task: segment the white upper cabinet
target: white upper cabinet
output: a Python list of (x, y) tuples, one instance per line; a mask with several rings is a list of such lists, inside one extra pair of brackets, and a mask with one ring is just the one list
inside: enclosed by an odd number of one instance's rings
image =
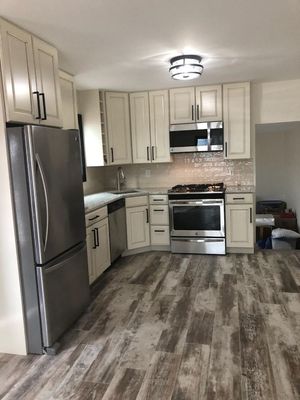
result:
[(86, 90), (82, 91), (77, 91), (78, 99), (78, 104), (79, 112), (82, 116), (83, 131), (84, 135), (85, 158), (87, 167), (95, 167), (104, 165), (103, 150), (102, 136), (101, 127), (101, 120), (99, 98), (99, 90)]
[(60, 87), (62, 102), (62, 113), (63, 129), (78, 129), (77, 112), (77, 103), (75, 83), (72, 75), (69, 74), (63, 71), (59, 71), (59, 77)]
[(195, 87), (188, 87), (186, 88), (182, 88), (170, 89), (169, 93), (170, 95), (170, 123), (175, 124), (188, 123), (195, 122)]
[(167, 90), (162, 90), (158, 91), (153, 91), (149, 92), (150, 116), (151, 149), (152, 159), (153, 162), (170, 162), (170, 155), (169, 132), (169, 99)]
[(106, 92), (106, 106), (107, 128), (110, 164), (115, 165), (132, 163), (131, 145), (130, 128), (129, 105), (128, 94), (123, 92)]
[(223, 101), (224, 125), (225, 158), (232, 159), (246, 159), (251, 157), (250, 138), (250, 83), (248, 82), (228, 84), (223, 85)]
[(130, 93), (130, 107), (131, 123), (132, 145), (132, 153), (133, 163), (147, 163), (151, 162), (151, 157), (150, 128), (149, 105), (149, 99), (148, 92), (140, 92), (136, 93)]
[(160, 91), (130, 93), (130, 97), (131, 129), (132, 135), (133, 163), (149, 163), (170, 162), (169, 135), (169, 115), (168, 90), (162, 90)]
[(62, 127), (61, 110), (61, 99), (58, 74), (58, 63), (57, 50), (52, 46), (33, 36), (29, 33), (0, 18), (2, 51), (1, 58), (6, 110), (6, 120), (14, 122), (32, 123)]
[(59, 83), (58, 64), (58, 55), (56, 49), (40, 39), (33, 37), (33, 47), (36, 70), (37, 88), (41, 98), (41, 107), (42, 119), (46, 125), (57, 126), (62, 126), (61, 103), (61, 96)]
[(196, 88), (196, 120), (200, 122), (215, 121), (222, 121), (222, 85), (216, 85), (214, 86), (202, 86)]
[(197, 122), (222, 121), (222, 85), (215, 85), (213, 86), (208, 86), (194, 87), (171, 89), (170, 92), (170, 123), (172, 124), (189, 123)]
[(7, 121), (11, 121), (29, 123), (37, 123), (38, 116), (37, 109), (38, 93), (34, 94), (36, 88), (35, 73), (31, 35), (6, 21), (1, 19), (0, 22), (1, 28), (2, 50), (2, 58), (1, 56), (3, 83), (4, 89)]

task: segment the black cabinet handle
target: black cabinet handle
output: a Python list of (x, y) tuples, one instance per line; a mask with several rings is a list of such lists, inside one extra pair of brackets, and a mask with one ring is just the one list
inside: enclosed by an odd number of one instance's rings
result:
[(149, 148), (149, 146), (147, 146), (147, 160), (150, 161)]
[(163, 233), (166, 231), (162, 229), (155, 229), (154, 232), (158, 232)]
[(198, 104), (196, 108), (197, 112), (197, 119), (199, 122), (200, 116), (200, 111), (199, 106)]
[(96, 229), (93, 229), (92, 232), (93, 232), (94, 244), (93, 249), (96, 249), (97, 245), (97, 244)]
[(147, 207), (146, 212), (146, 223), (149, 223), (149, 211)]
[(165, 210), (163, 209), (153, 209), (153, 211), (158, 212), (162, 212)]
[(243, 197), (234, 197), (233, 200), (245, 200), (245, 198)]
[(253, 217), (252, 216), (252, 206), (250, 209), (250, 223), (252, 224)]
[(164, 201), (164, 199), (153, 199), (153, 201), (159, 201), (157, 202), (161, 201)]
[(112, 146), (111, 149), (111, 161), (114, 162), (114, 152)]
[(95, 228), (96, 232), (97, 243), (97, 247), (99, 247), (100, 243), (99, 242), (99, 228)]
[(90, 218), (89, 217), (89, 221), (92, 221), (100, 217), (99, 216), (99, 215), (94, 216), (96, 217)]
[(42, 97), (43, 106), (44, 116), (44, 117), (40, 119), (42, 120), (46, 120), (47, 118), (46, 103), (45, 98), (45, 94), (43, 93), (38, 94)]
[(194, 120), (194, 105), (192, 105), (192, 120)]
[(225, 142), (225, 157), (227, 157), (227, 142)]
[(154, 147), (155, 146), (152, 146), (152, 158), (153, 162), (155, 158)]
[(41, 119), (41, 111), (39, 97), (39, 93), (38, 91), (34, 91), (33, 94), (34, 95), (36, 95), (37, 99), (37, 104), (38, 116), (34, 118), (37, 119)]

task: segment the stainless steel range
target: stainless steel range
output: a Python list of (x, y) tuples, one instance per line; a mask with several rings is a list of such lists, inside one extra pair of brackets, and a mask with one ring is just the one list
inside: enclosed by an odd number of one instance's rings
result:
[(169, 202), (170, 220), (171, 250), (174, 253), (216, 254), (226, 254), (225, 239), (225, 209), (224, 205), (225, 197), (225, 190), (223, 182), (216, 184), (201, 184), (177, 185), (168, 191)]

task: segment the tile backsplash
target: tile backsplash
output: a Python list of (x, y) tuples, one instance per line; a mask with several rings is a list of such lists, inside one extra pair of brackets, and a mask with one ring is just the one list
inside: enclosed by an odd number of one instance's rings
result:
[[(124, 165), (123, 168), (126, 178), (126, 187), (133, 187), (148, 188), (153, 187), (170, 187), (177, 184), (192, 183), (224, 182), (227, 185), (253, 185), (254, 181), (253, 160), (225, 160), (222, 153), (186, 153), (173, 155), (173, 162), (161, 164), (144, 164)], [(101, 179), (106, 189), (110, 189), (116, 186), (116, 175), (117, 167), (106, 167), (101, 169)]]

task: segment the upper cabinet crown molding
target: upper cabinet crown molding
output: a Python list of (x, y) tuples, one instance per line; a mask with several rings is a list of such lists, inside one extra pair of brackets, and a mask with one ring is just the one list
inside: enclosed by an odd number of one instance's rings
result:
[(223, 101), (224, 125), (225, 158), (230, 159), (247, 159), (251, 157), (250, 112), (250, 82), (244, 82), (240, 83), (223, 84)]
[(77, 103), (76, 88), (73, 76), (65, 71), (59, 70), (59, 78), (61, 95), (62, 103), (62, 111), (63, 129), (78, 129), (77, 108)]
[(222, 85), (209, 85), (211, 86), (188, 87), (182, 88), (170, 89), (170, 123), (175, 124), (199, 122), (220, 121), (222, 120)]
[(52, 46), (10, 23), (0, 18), (1, 38), (1, 67), (5, 101), (6, 113), (6, 121), (38, 124), (62, 127), (61, 110), (61, 99), (58, 74), (58, 63), (57, 50)]

